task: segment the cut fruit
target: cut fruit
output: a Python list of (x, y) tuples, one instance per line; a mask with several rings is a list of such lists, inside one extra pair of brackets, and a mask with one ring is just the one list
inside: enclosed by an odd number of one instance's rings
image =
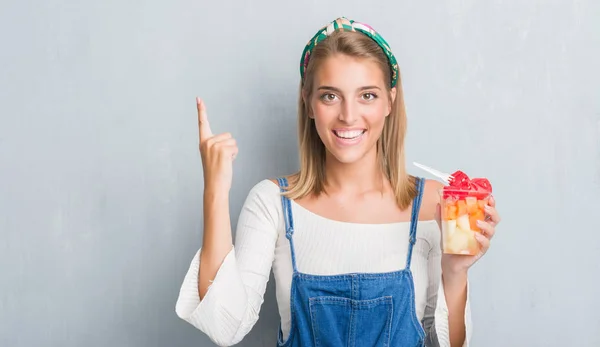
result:
[(451, 186), (455, 188), (468, 189), (470, 188), (470, 181), (471, 181), (467, 175), (463, 172), (459, 170), (451, 174), (452, 178), (450, 185)]
[(465, 214), (466, 215), (459, 216), (456, 221), (457, 225), (457, 227), (463, 230), (470, 230), (470, 223), (469, 216)]
[(452, 205), (448, 206), (447, 206), (445, 210), (445, 220), (452, 220), (457, 218), (457, 207)]
[(470, 214), (469, 218), (470, 224), (470, 228), (475, 231), (480, 231), (480, 229), (477, 225), (477, 220), (483, 220), (485, 219), (485, 215), (482, 210), (477, 209), (474, 213)]
[(443, 227), (444, 227), (445, 235), (447, 238), (451, 238), (455, 234), (457, 226), (457, 221), (455, 220), (447, 220), (446, 222), (445, 220)]
[(478, 232), (471, 227), (471, 223), (475, 223), (479, 215), (469, 216), (471, 215), (464, 215), (454, 220), (446, 220), (442, 222), (443, 250), (444, 253), (449, 254), (476, 255), (480, 250), (479, 242), (474, 237), (475, 232)]
[(475, 238), (473, 233), (469, 239), (469, 243), (467, 248), (468, 252), (467, 254), (475, 255), (480, 251), (480, 247), (478, 242)]
[(485, 220), (486, 215), (485, 208), (488, 203), (492, 192), (492, 188), (489, 180), (482, 178), (478, 178), (470, 179), (463, 171), (456, 171), (450, 175), (452, 178), (447, 186), (440, 190), (443, 223), (441, 224), (442, 232), (443, 252), (449, 254), (461, 254), (476, 255), (480, 250), (480, 245), (474, 234), (482, 231), (477, 225), (478, 221)]
[(447, 197), (449, 198), (444, 199), (444, 203), (448, 206), (452, 205), (455, 206), (457, 201), (456, 199), (452, 197)]
[(457, 229), (453, 236), (447, 238), (447, 244), (446, 250), (450, 252), (450, 253), (459, 254), (463, 253), (464, 250), (468, 250), (469, 246), (469, 242), (470, 236), (468, 233), (463, 230)]
[(474, 231), (479, 232), (482, 230), (478, 227), (477, 222), (478, 219), (473, 216), (470, 216), (469, 219), (470, 224), (470, 228)]
[(445, 235), (444, 240), (444, 253), (453, 254), (472, 255), (476, 255), (480, 251), (480, 247), (478, 242), (474, 237), (474, 232), (471, 230), (463, 230), (459, 228), (456, 228), (452, 236)]
[(478, 205), (477, 203), (478, 201), (476, 197), (466, 197), (465, 200), (467, 208), (468, 213), (470, 214), (474, 212), (476, 210), (478, 210)]
[(457, 206), (458, 210), (457, 212), (458, 216), (463, 216), (461, 215), (467, 214), (467, 209), (466, 202), (463, 200), (459, 200), (457, 202)]

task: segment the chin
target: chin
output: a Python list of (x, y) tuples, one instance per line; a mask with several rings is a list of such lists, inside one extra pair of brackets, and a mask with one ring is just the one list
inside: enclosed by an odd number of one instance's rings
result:
[(362, 151), (358, 152), (358, 151), (350, 153), (340, 153), (340, 151), (334, 151), (330, 151), (329, 152), (331, 159), (334, 159), (340, 163), (345, 164), (353, 164), (360, 161), (364, 158), (366, 153)]
[[(376, 141), (371, 143), (370, 132), (365, 129), (360, 134), (339, 134), (334, 130), (329, 132), (325, 146), (331, 160), (333, 159), (342, 164), (353, 164), (362, 161), (372, 151), (376, 151)], [(341, 136), (345, 136), (347, 138), (342, 138)]]
[(370, 157), (369, 155), (372, 151), (376, 151), (376, 145), (375, 143), (370, 146), (364, 146), (367, 144), (363, 144), (359, 146), (353, 147), (340, 148), (334, 144), (333, 145), (325, 146), (331, 159), (343, 164), (354, 164), (363, 161), (366, 157)]

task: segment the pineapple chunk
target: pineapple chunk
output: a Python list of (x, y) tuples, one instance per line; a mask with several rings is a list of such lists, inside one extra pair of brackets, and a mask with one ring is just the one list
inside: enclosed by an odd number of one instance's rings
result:
[(458, 254), (463, 252), (464, 250), (468, 249), (469, 243), (469, 234), (462, 230), (457, 228), (455, 232), (452, 237), (448, 238), (448, 242), (447, 246), (448, 250), (452, 253)]
[(466, 254), (476, 255), (480, 250), (480, 246), (477, 240), (474, 236), (474, 232), (472, 231), (471, 230), (471, 235), (469, 241), (468, 249), (468, 253)]
[(459, 217), (456, 219), (457, 227), (463, 230), (470, 230), (470, 224), (469, 215), (463, 215)]
[(447, 237), (453, 237), (451, 236), (455, 233), (457, 226), (457, 221), (455, 220), (445, 220), (443, 226), (446, 236)]

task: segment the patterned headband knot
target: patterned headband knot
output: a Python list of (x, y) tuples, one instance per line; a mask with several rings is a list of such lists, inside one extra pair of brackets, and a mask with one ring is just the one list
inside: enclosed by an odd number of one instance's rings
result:
[(398, 79), (398, 65), (396, 59), (391, 50), (388, 44), (373, 28), (366, 24), (350, 20), (344, 17), (340, 17), (319, 30), (307, 44), (303, 51), (300, 66), (300, 70), (301, 78), (304, 79), (305, 74), (313, 49), (321, 42), (336, 31), (350, 31), (359, 32), (364, 34), (376, 42), (380, 46), (387, 57), (392, 72), (391, 87), (395, 87)]

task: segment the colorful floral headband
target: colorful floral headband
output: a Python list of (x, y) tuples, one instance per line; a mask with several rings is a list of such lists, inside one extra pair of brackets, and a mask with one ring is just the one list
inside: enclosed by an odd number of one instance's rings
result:
[(398, 65), (396, 59), (391, 50), (387, 42), (372, 28), (369, 25), (351, 20), (344, 17), (340, 17), (319, 30), (307, 44), (302, 54), (300, 65), (300, 72), (302, 80), (308, 65), (310, 56), (315, 46), (337, 30), (360, 32), (366, 35), (372, 39), (381, 47), (388, 59), (392, 72), (392, 76), (391, 87), (395, 87), (398, 79)]

